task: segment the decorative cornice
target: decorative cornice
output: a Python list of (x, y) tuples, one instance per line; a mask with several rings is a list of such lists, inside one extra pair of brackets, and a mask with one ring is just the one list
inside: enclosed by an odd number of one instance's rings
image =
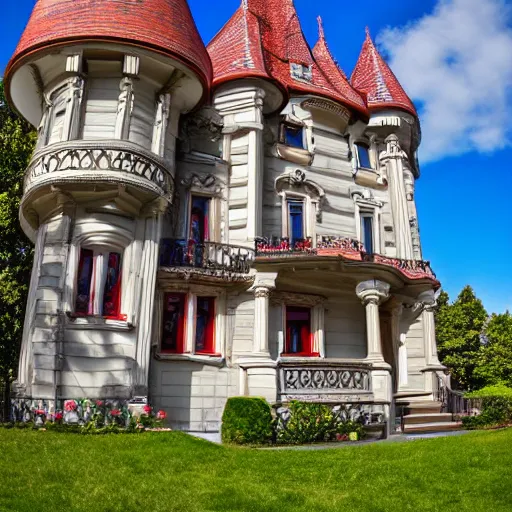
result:
[(278, 305), (294, 305), (308, 307), (315, 307), (324, 304), (328, 298), (320, 295), (306, 294), (281, 291), (277, 291), (272, 294), (271, 300), (271, 304), (275, 306)]
[(345, 122), (349, 123), (351, 115), (349, 110), (342, 106), (333, 102), (324, 99), (318, 98), (309, 98), (301, 103), (301, 108), (307, 110), (316, 109), (325, 111), (336, 115), (342, 118)]

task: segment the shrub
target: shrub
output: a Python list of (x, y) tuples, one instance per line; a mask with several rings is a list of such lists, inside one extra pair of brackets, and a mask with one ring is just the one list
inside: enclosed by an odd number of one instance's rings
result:
[(228, 399), (226, 404), (222, 419), (222, 427), (221, 434), (223, 443), (244, 444), (265, 444), (270, 442), (272, 438), (273, 426), (273, 421), (270, 406), (266, 400), (262, 398), (248, 397), (235, 397)]
[(492, 386), (488, 386), (478, 391), (465, 394), (467, 398), (481, 400), (481, 414), (475, 417), (463, 418), (463, 424), (465, 428), (482, 428), (488, 426), (504, 425), (512, 422), (512, 389), (502, 385), (496, 385)]
[(337, 440), (348, 440), (351, 433), (357, 433), (357, 439), (363, 438), (365, 434), (363, 425), (358, 422), (341, 418), (330, 406), (322, 404), (296, 401), (291, 401), (288, 406), (289, 416), (277, 429), (277, 442), (285, 444), (306, 444), (318, 442), (325, 442)]

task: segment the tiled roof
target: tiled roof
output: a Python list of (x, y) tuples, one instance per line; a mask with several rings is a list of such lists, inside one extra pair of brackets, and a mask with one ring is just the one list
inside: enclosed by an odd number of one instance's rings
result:
[(212, 59), (214, 78), (214, 85), (239, 77), (260, 77), (271, 79), (266, 69), (264, 60), (259, 22), (258, 18), (248, 9), (247, 3), (243, 2), (233, 16), (208, 45), (208, 51)]
[[(314, 57), (306, 41), (292, 0), (242, 0), (242, 5), (230, 20), (207, 47), (214, 67), (214, 84), (246, 76), (249, 77), (260, 76), (278, 83), (283, 88), (292, 93), (319, 95), (357, 110), (367, 116), (363, 99), (346, 97), (344, 85), (333, 85)], [(311, 69), (311, 77), (293, 77), (291, 70), (291, 64), (297, 64)]]
[(399, 108), (417, 116), (416, 110), (412, 102), (404, 90), (396, 77), (378, 51), (370, 36), (368, 29), (364, 43), (357, 63), (352, 75), (351, 80), (352, 86), (359, 92), (366, 94), (368, 106), (370, 110), (389, 108)]
[(354, 107), (366, 115), (368, 115), (368, 111), (365, 102), (359, 93), (352, 88), (345, 74), (333, 57), (330, 51), (326, 41), (321, 17), (318, 17), (319, 29), (319, 38), (313, 50), (313, 55), (318, 65), (329, 81), (345, 99), (345, 103)]
[(21, 57), (42, 47), (49, 47), (56, 44), (88, 40), (119, 41), (150, 49), (156, 50), (180, 60), (196, 71), (207, 88), (211, 81), (212, 71), (211, 62), (196, 27), (186, 0), (142, 0), (134, 1), (104, 0), (100, 2), (89, 0), (38, 0), (16, 50), (6, 70), (6, 76)]

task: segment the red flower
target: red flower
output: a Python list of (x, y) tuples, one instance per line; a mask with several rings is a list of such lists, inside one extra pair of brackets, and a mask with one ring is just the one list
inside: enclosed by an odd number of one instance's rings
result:
[(57, 412), (55, 415), (55, 421), (57, 421), (58, 422), (63, 420), (63, 414), (61, 412)]
[(157, 413), (157, 419), (160, 420), (165, 420), (167, 417), (167, 413), (165, 411), (161, 410)]
[(40, 416), (46, 416), (46, 414), (44, 410), (39, 409), (34, 411), (35, 415)]
[(147, 415), (151, 414), (152, 410), (152, 407), (148, 405), (145, 405), (143, 408), (144, 413)]
[(69, 400), (65, 402), (64, 407), (67, 412), (72, 412), (77, 410), (77, 405), (75, 401), (73, 400)]
[(97, 407), (101, 407), (103, 406), (103, 402), (101, 400), (97, 400), (95, 403)]
[(117, 417), (121, 415), (121, 411), (117, 409), (112, 409), (110, 412), (111, 415), (115, 417)]

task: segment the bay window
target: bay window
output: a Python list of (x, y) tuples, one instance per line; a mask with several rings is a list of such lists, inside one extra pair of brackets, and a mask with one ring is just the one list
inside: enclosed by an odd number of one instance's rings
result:
[(76, 289), (75, 312), (77, 316), (98, 316), (110, 319), (120, 319), (121, 291), (121, 272), (122, 256), (120, 252), (112, 252), (101, 249), (87, 248), (81, 248), (78, 268)]

